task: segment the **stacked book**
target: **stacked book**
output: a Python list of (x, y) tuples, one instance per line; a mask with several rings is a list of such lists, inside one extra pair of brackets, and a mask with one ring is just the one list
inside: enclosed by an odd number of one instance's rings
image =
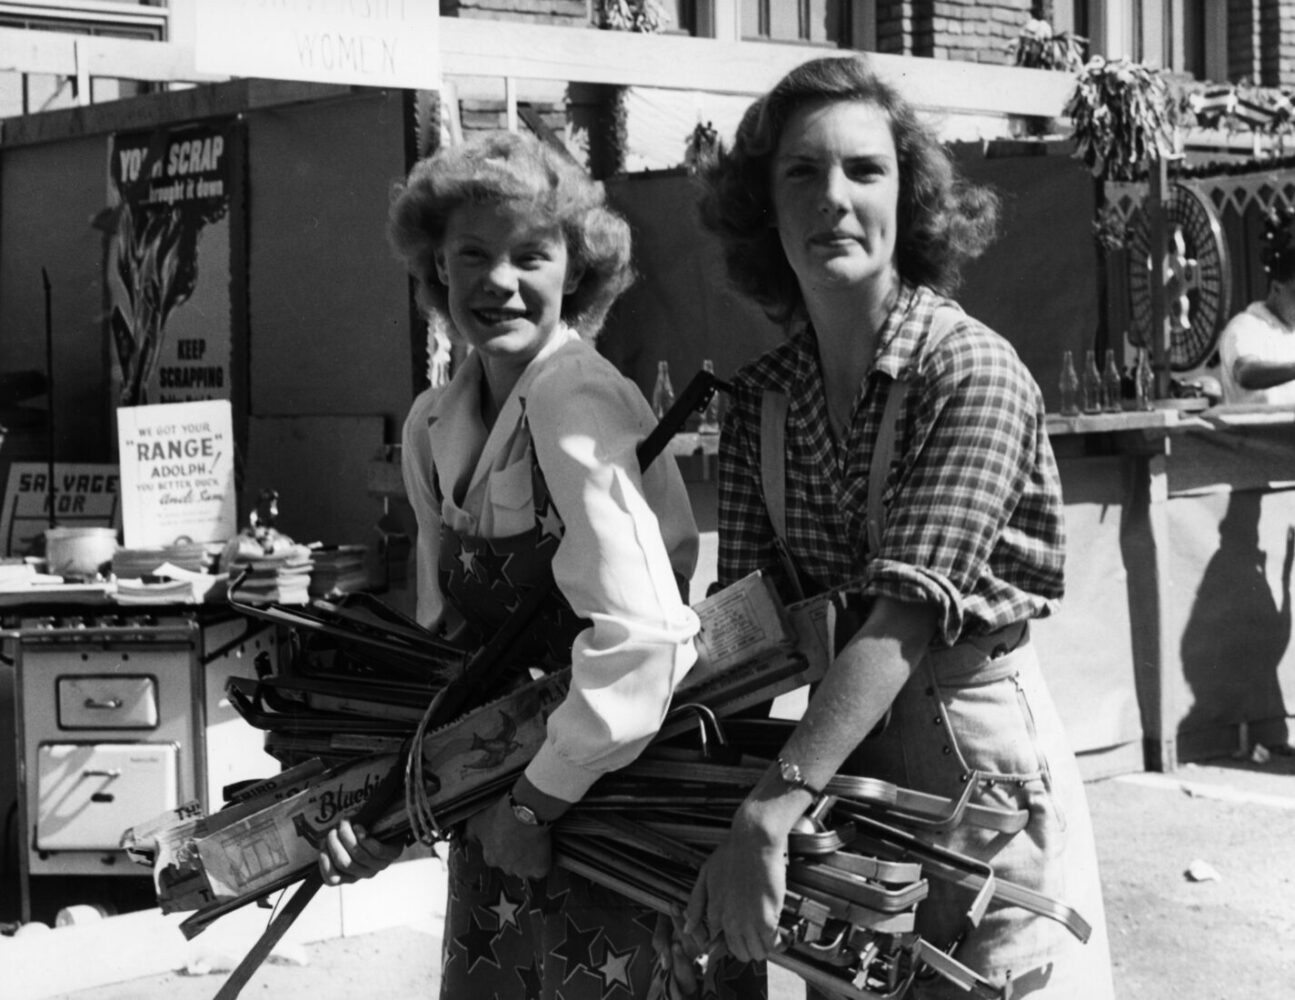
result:
[(156, 575), (158, 568), (166, 564), (195, 573), (204, 573), (210, 571), (212, 559), (205, 546), (200, 543), (186, 542), (177, 542), (169, 546), (132, 548), (128, 547), (119, 547), (112, 557), (112, 572), (119, 580), (130, 579), (137, 580)]
[(248, 556), (240, 552), (227, 568), (232, 597), (247, 604), (280, 604), (297, 605), (307, 603), (313, 563), (309, 546), (294, 544), (267, 554)]
[(228, 578), (222, 574), (214, 574), (208, 570), (194, 571), (166, 562), (155, 568), (153, 573), (137, 578), (117, 579), (115, 597), (119, 604), (187, 604), (213, 602), (226, 597)]
[(309, 594), (314, 597), (325, 597), (353, 593), (368, 589), (370, 583), (366, 566), (367, 547), (362, 545), (338, 545), (334, 546), (317, 546), (312, 549), (312, 567), (309, 586)]
[(192, 583), (186, 579), (174, 579), (150, 576), (146, 578), (127, 578), (118, 580), (115, 599), (119, 604), (187, 604), (198, 603), (202, 598), (198, 596)]

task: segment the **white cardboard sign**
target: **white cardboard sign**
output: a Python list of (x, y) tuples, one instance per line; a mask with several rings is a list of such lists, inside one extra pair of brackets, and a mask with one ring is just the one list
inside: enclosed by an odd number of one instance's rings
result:
[(222, 542), (236, 534), (236, 498), (231, 403), (227, 400), (208, 400), (117, 409), (124, 543), (129, 549), (169, 546), (184, 538), (197, 543)]
[(199, 73), (413, 89), (436, 89), (439, 85), (439, 3), (433, 0), (194, 0), (195, 32), (194, 61)]
[[(119, 478), (117, 465), (57, 462), (53, 470), (53, 490), (50, 489), (49, 464), (41, 462), (15, 462), (10, 466), (0, 519), (0, 555), (16, 557), (36, 553), (45, 529), (55, 525), (62, 527), (117, 527), (119, 516)], [(55, 517), (50, 517), (51, 499)]]

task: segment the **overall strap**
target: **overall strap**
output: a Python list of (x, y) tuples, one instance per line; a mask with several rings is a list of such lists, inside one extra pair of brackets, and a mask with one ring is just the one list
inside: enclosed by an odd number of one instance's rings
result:
[(797, 600), (804, 598), (803, 588), (787, 543), (786, 521), (785, 472), (786, 463), (785, 434), (786, 420), (789, 407), (789, 398), (785, 393), (774, 390), (764, 390), (761, 400), (760, 469), (762, 487), (766, 509), (774, 534), (773, 545)]
[[(894, 456), (897, 441), (899, 416), (904, 403), (912, 366), (899, 373), (890, 385), (870, 464), (867, 500), (866, 526), (869, 557), (875, 557), (880, 550), (882, 528), (885, 521), (883, 494)], [(964, 314), (957, 306), (942, 307), (935, 309), (924, 347), (924, 356), (929, 356), (953, 329)]]
[[(774, 534), (774, 547), (798, 599), (804, 595), (787, 543), (785, 484), (785, 428), (790, 399), (784, 392), (766, 389), (761, 395), (760, 471), (765, 504)], [(870, 466), (866, 518), (868, 549), (871, 558), (880, 550), (881, 532), (885, 519), (883, 494), (897, 443), (899, 415), (905, 402), (909, 371), (904, 371), (892, 382), (885, 404)], [(959, 306), (939, 306), (934, 312), (923, 349), (924, 356), (935, 350), (965, 314)]]

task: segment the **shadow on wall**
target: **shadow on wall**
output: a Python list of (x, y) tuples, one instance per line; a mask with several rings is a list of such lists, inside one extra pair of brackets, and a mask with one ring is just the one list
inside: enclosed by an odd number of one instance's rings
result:
[[(1288, 741), (1287, 712), (1277, 670), (1290, 643), (1292, 619), (1291, 578), (1295, 555), (1295, 525), (1287, 528), (1282, 559), (1280, 605), (1275, 601), (1266, 571), (1268, 555), (1260, 546), (1261, 493), (1256, 491), (1233, 491), (1219, 529), (1219, 546), (1206, 567), (1182, 637), (1180, 655), (1185, 679), (1194, 702), (1179, 725), (1179, 736), (1222, 725), (1265, 721), (1265, 740), (1283, 745)], [(1268, 731), (1275, 723), (1280, 732)]]

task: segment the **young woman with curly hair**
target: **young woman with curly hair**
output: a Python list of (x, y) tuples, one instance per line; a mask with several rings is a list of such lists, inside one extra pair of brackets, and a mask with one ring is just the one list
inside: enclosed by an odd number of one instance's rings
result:
[[(419, 301), (473, 348), (447, 386), (405, 423), (403, 473), (420, 530), (417, 544), (431, 571), (420, 582), (418, 621), (470, 649), (481, 646), (503, 625), (525, 591), (552, 579), (564, 601), (508, 652), (514, 668), (498, 692), (530, 679), (530, 670), (572, 669), (569, 692), (547, 719), (547, 738), (508, 793), (469, 820), (450, 845), (449, 901), (443, 935), (442, 998), (603, 998), (613, 991), (636, 997), (677, 995), (676, 964), (669, 921), (552, 864), (551, 827), (604, 774), (629, 764), (657, 733), (676, 685), (694, 664), (697, 619), (681, 592), (696, 563), (697, 532), (677, 465), (659, 460), (641, 472), (635, 449), (657, 422), (639, 389), (599, 355), (592, 343), (609, 308), (631, 279), (629, 226), (606, 205), (602, 187), (558, 153), (529, 136), (495, 132), (443, 150), (414, 166), (390, 208), (390, 238), (416, 281)], [(330, 833), (319, 867), (329, 883), (373, 875), (391, 862), (395, 851), (346, 823)]]
[[(1082, 780), (1040, 673), (1027, 622), (1050, 612), (1063, 592), (1064, 539), (1061, 494), (1038, 386), (1008, 343), (944, 297), (956, 287), (962, 265), (988, 245), (997, 224), (997, 198), (960, 180), (951, 158), (907, 103), (858, 56), (818, 58), (790, 72), (745, 113), (734, 142), (704, 174), (703, 221), (720, 239), (732, 282), (788, 328), (789, 340), (738, 372), (722, 433), (719, 460), (719, 582), (726, 585), (757, 569), (773, 575), (786, 599), (841, 588), (851, 595), (837, 622), (835, 657), (773, 765), (739, 808), (727, 837), (703, 867), (687, 911), (691, 944), (704, 950), (720, 939), (738, 959), (763, 959), (776, 946), (789, 833), (831, 777), (843, 771), (958, 800), (970, 784), (970, 802), (1028, 815), (1019, 833), (988, 830), (966, 823), (924, 838), (992, 865), (997, 875), (1070, 905), (1094, 926), (1086, 946), (1058, 922), (998, 901), (974, 927), (967, 917), (973, 892), (935, 877), (916, 914), (919, 934), (1013, 996), (1110, 1000), (1112, 991), (1100, 885)], [(968, 995), (946, 979), (917, 977), (906, 996), (928, 998)]]

